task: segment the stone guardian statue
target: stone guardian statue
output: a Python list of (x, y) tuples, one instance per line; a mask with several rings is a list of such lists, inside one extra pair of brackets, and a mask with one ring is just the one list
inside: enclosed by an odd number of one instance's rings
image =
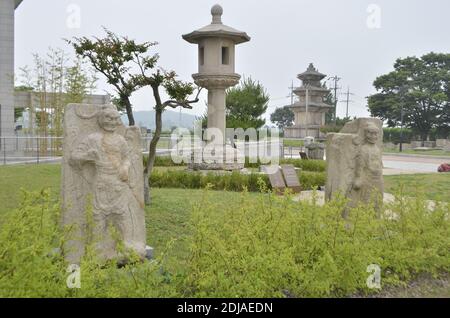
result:
[[(95, 247), (95, 253), (101, 261), (115, 259), (122, 263), (127, 261), (125, 254), (117, 249), (120, 241), (126, 251), (132, 251), (142, 258), (146, 256), (146, 236), (143, 191), (143, 167), (139, 127), (125, 127), (122, 123), (118, 111), (111, 105), (94, 105), (70, 104), (65, 108), (64, 125), (64, 146), (62, 184), (63, 211), (62, 223), (72, 229), (71, 236), (64, 249), (66, 259), (71, 263), (79, 263), (90, 237)], [(89, 224), (89, 211), (92, 212), (92, 224)]]
[(326, 149), (327, 167), (326, 200), (330, 200), (339, 193), (349, 199), (348, 205), (343, 214), (347, 218), (350, 208), (355, 207), (359, 204), (366, 204), (373, 203), (377, 211), (380, 211), (383, 200), (384, 187), (383, 180), (382, 145), (383, 135), (382, 124), (381, 120), (374, 118), (360, 118), (346, 124), (340, 133), (332, 133), (327, 135), (327, 151)]

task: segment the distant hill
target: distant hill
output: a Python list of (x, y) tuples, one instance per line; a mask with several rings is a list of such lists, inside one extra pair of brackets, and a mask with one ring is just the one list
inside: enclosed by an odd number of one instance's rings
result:
[[(181, 127), (190, 129), (193, 128), (194, 123), (196, 119), (196, 116), (189, 114), (181, 113), (181, 125), (180, 122), (180, 113), (175, 111), (167, 110), (164, 111), (162, 116), (163, 130), (169, 130), (173, 127)], [(136, 125), (150, 129), (155, 129), (155, 111), (135, 111), (134, 116)], [(125, 113), (121, 118), (124, 124), (128, 124), (128, 119)]]

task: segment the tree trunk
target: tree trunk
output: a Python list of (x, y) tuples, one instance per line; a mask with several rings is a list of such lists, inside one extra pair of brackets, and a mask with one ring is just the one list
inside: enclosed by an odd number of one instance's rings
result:
[(123, 102), (124, 102), (126, 110), (129, 123), (129, 126), (135, 126), (134, 114), (133, 116), (131, 101), (130, 103), (129, 97), (125, 97)]
[(150, 191), (150, 180), (149, 180), (154, 165), (156, 154), (156, 146), (159, 141), (161, 133), (162, 127), (162, 116), (163, 108), (160, 97), (159, 92), (158, 86), (154, 86), (156, 87), (152, 87), (154, 97), (156, 101), (155, 114), (155, 123), (156, 125), (154, 134), (149, 146), (149, 151), (147, 164), (144, 170), (144, 195), (145, 203), (147, 206), (151, 204)]
[(147, 168), (145, 168), (144, 171), (144, 199), (145, 205), (149, 206), (151, 203), (150, 189), (149, 184), (150, 186), (149, 178), (150, 176), (147, 170)]

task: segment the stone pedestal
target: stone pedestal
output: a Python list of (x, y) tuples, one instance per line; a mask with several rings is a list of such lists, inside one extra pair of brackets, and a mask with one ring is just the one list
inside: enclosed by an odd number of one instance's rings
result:
[(325, 155), (325, 145), (321, 143), (313, 143), (306, 146), (305, 146), (307, 150), (308, 158), (311, 159), (319, 160), (323, 160)]

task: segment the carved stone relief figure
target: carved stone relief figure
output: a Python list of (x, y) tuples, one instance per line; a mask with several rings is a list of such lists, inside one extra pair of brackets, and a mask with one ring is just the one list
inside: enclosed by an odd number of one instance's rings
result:
[[(348, 208), (354, 207), (361, 203), (367, 203), (374, 202), (377, 210), (381, 207), (384, 189), (383, 183), (382, 144), (382, 123), (379, 119), (373, 118), (360, 118), (346, 124), (340, 133), (335, 133), (327, 135), (327, 172), (326, 199), (331, 200), (333, 196), (339, 193), (349, 199)], [(349, 209), (344, 210), (344, 217), (347, 217)]]
[[(62, 194), (63, 198), (63, 225), (74, 225), (75, 236), (70, 240), (65, 249), (66, 257), (71, 263), (77, 263), (83, 254), (86, 243), (86, 238), (93, 234), (96, 254), (102, 260), (117, 259), (122, 262), (126, 261), (117, 249), (117, 242), (121, 241), (126, 249), (134, 251), (143, 258), (146, 252), (146, 238), (143, 195), (143, 176), (142, 155), (139, 148), (140, 140), (140, 133), (138, 128), (134, 127), (125, 128), (120, 119), (120, 114), (110, 105), (99, 106), (92, 105), (69, 104), (65, 112), (65, 129)], [(91, 205), (93, 221), (93, 233), (88, 233), (89, 229), (87, 218), (87, 211)]]

